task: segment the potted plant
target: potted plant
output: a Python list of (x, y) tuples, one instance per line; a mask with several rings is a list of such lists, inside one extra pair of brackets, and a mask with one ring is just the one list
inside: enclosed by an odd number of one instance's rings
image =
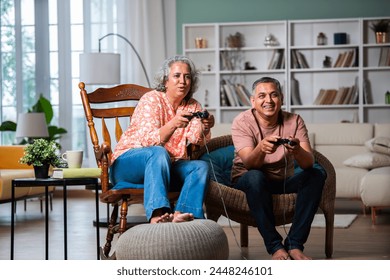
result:
[(50, 166), (56, 167), (60, 165), (61, 161), (57, 152), (59, 148), (57, 143), (53, 140), (48, 140), (42, 138), (36, 139), (31, 144), (27, 144), (24, 150), (24, 155), (19, 159), (20, 163), (34, 166), (35, 178), (48, 178), (49, 170)]
[(370, 28), (375, 32), (376, 38), (376, 42), (379, 43), (386, 43), (387, 41), (387, 35), (390, 29), (390, 20), (384, 19), (380, 19), (382, 20), (376, 21), (371, 23)]

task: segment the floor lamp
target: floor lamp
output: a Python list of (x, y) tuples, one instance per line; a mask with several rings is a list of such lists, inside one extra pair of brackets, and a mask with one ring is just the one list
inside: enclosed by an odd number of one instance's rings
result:
[(100, 85), (103, 84), (107, 85), (110, 84), (120, 84), (120, 54), (114, 53), (101, 53), (101, 41), (107, 37), (112, 36), (116, 36), (122, 39), (127, 43), (128, 43), (136, 55), (141, 65), (143, 70), (149, 87), (151, 87), (149, 79), (145, 67), (141, 58), (139, 54), (133, 45), (128, 39), (121, 35), (116, 33), (108, 33), (99, 39), (99, 53), (86, 53), (80, 54), (80, 81), (82, 81), (86, 84)]

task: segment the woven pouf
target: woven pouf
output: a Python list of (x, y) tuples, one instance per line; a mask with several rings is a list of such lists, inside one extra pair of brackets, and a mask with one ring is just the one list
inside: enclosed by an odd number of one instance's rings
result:
[(129, 229), (121, 235), (117, 241), (115, 253), (118, 260), (186, 260), (192, 259), (197, 260), (220, 259), (227, 259), (229, 255), (229, 249), (227, 237), (221, 226), (212, 220), (198, 219), (193, 221), (180, 223), (168, 223), (146, 224), (138, 225)]

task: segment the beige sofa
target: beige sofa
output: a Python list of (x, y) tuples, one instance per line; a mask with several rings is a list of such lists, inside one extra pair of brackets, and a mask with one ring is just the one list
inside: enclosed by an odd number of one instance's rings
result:
[[(372, 150), (373, 139), (378, 139), (381, 137), (385, 139), (390, 139), (390, 124), (345, 123), (337, 123), (333, 124), (307, 124), (312, 146), (330, 160), (334, 166), (336, 171), (336, 198), (360, 199), (364, 205), (371, 208), (373, 223), (375, 222), (376, 209), (383, 207), (390, 207), (390, 148), (383, 147), (380, 153)], [(231, 124), (217, 124), (212, 130), (212, 137), (228, 134), (230, 134)]]
[[(0, 146), (0, 203), (4, 203), (11, 202), (12, 192), (11, 186), (12, 182), (12, 179), (21, 178), (29, 178), (34, 177), (34, 171), (32, 167), (24, 164), (20, 164), (19, 161), (20, 157), (22, 157), (24, 153), (24, 146), (18, 145), (14, 145), (10, 146)], [(16, 200), (23, 200), (32, 197), (36, 197), (41, 196), (45, 194), (45, 187), (20, 187), (15, 189), (15, 196)], [(55, 189), (52, 187), (48, 189), (51, 192)]]

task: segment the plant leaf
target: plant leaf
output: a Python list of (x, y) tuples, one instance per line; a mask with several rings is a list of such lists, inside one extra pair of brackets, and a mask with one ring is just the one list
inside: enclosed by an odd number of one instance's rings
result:
[(0, 131), (16, 131), (16, 128), (17, 124), (15, 122), (11, 121), (3, 121), (5, 122), (1, 123), (0, 127)]
[(41, 94), (40, 97), (34, 106), (32, 107), (31, 112), (43, 112), (45, 115), (47, 125), (48, 124), (50, 123), (54, 115), (52, 106), (49, 100), (47, 99)]

